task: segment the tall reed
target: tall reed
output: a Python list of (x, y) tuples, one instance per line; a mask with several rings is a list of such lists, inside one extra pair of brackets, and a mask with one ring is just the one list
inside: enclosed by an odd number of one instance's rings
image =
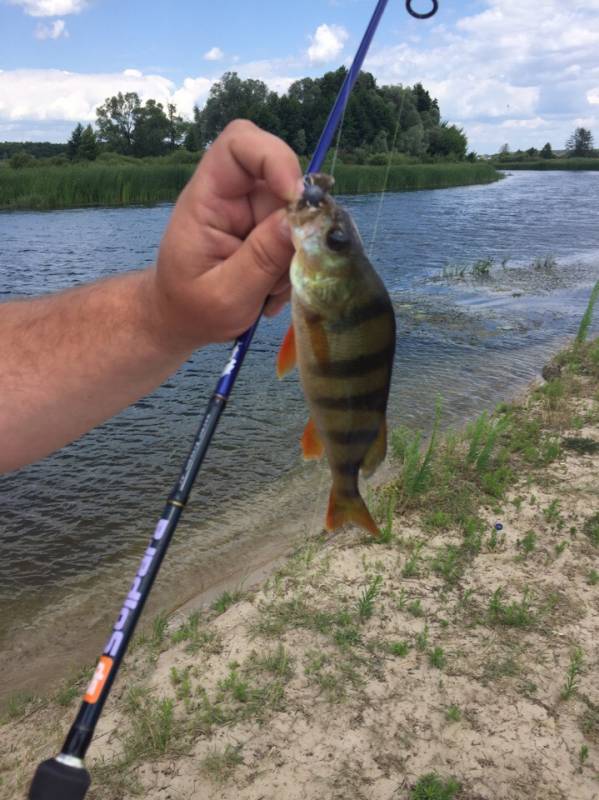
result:
[[(154, 163), (141, 162), (137, 164), (105, 163), (34, 167), (15, 170), (0, 165), (0, 209), (27, 209), (42, 210), (92, 206), (123, 206), (133, 204), (151, 204), (174, 201), (193, 173), (194, 164)], [(372, 192), (429, 189), (489, 182), (497, 179), (500, 175), (488, 164), (441, 163), (392, 166), (385, 186), (386, 166), (359, 166), (339, 165), (336, 170), (336, 193), (355, 194)]]

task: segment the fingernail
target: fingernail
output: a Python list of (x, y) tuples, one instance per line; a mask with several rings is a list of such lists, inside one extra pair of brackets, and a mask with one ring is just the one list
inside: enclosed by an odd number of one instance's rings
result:
[(296, 186), (296, 191), (297, 197), (301, 197), (303, 194), (305, 187), (305, 181), (303, 177), (299, 179), (298, 180)]

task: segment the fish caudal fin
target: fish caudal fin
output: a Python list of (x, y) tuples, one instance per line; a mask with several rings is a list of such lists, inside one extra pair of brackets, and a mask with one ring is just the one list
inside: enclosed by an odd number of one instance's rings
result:
[(367, 531), (375, 536), (381, 535), (378, 527), (369, 512), (362, 498), (359, 494), (349, 497), (339, 496), (333, 486), (330, 493), (329, 504), (326, 519), (326, 530), (333, 531), (341, 527), (346, 524), (353, 524)]
[(324, 446), (319, 434), (311, 417), (307, 423), (304, 430), (301, 442), (304, 460), (320, 459), (324, 453)]
[(290, 326), (278, 352), (276, 370), (278, 378), (282, 378), (296, 366), (296, 355), (295, 334), (293, 325)]

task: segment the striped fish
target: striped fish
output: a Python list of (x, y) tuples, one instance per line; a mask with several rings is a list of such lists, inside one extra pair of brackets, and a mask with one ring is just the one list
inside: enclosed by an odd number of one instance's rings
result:
[(332, 475), (332, 486), (326, 519), (326, 529), (331, 531), (351, 522), (377, 536), (379, 531), (360, 495), (358, 474), (369, 476), (383, 460), (386, 452), (386, 412), (395, 344), (395, 316), (385, 286), (366, 257), (359, 234), (349, 214), (337, 205), (329, 194), (334, 181), (328, 175), (314, 174), (309, 177), (306, 192), (287, 210), (296, 252), (291, 265), (292, 299), (292, 324), (278, 354), (277, 371), (280, 378), (297, 364), (310, 415), (301, 441), (305, 459), (319, 458), (326, 452)]

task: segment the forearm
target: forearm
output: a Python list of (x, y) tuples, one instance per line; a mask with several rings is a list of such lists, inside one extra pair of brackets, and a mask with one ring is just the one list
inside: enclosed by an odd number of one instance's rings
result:
[(18, 468), (51, 452), (76, 438), (156, 387), (181, 364), (191, 351), (161, 336), (154, 299), (154, 278), (153, 269), (129, 274), (40, 299), (0, 304), (0, 472)]

